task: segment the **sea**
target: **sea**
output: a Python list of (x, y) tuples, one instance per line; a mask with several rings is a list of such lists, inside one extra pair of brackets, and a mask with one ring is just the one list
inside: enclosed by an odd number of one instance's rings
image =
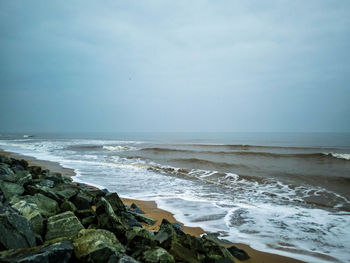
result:
[(350, 262), (350, 133), (131, 133), (57, 134), (4, 134), (0, 135), (0, 149), (59, 163), (64, 167), (75, 169), (76, 175), (73, 180), (117, 192), (122, 197), (145, 200), (154, 200), (160, 208), (172, 212), (176, 219), (188, 226), (200, 226), (206, 231), (219, 233), (221, 238), (237, 243), (248, 244), (255, 249), (291, 257), (308, 262)]

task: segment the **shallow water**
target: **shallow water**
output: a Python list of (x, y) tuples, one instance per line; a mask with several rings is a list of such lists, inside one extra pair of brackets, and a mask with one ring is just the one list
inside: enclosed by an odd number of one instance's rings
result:
[(136, 199), (155, 200), (160, 208), (173, 212), (176, 218), (190, 226), (200, 226), (207, 231), (218, 231), (227, 239), (234, 242), (246, 243), (257, 249), (289, 256), (310, 262), (349, 262), (350, 238), (350, 141), (350, 134), (265, 134), (140, 134), (102, 135), (40, 135), (30, 138), (17, 134), (13, 135), (3, 134), (0, 138), (0, 148), (46, 160), (56, 161), (67, 167), (75, 169), (78, 175), (75, 180), (93, 184), (117, 192), (122, 196)]

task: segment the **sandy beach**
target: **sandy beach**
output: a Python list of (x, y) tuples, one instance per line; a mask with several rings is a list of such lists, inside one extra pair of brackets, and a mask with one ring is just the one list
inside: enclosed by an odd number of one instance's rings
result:
[[(183, 227), (183, 231), (188, 234), (199, 237), (201, 235), (205, 233), (205, 231), (198, 227), (186, 227), (183, 223), (176, 220), (171, 212), (163, 210), (158, 208), (156, 202), (154, 201), (135, 200), (121, 197), (122, 201), (129, 206), (134, 203), (138, 206), (145, 212), (145, 216), (152, 218), (157, 220), (153, 226), (149, 226), (143, 223), (143, 227), (147, 228), (153, 231), (158, 231), (159, 227), (163, 218), (164, 218), (171, 222), (177, 222)], [(234, 245), (241, 249), (245, 250), (249, 254), (250, 258), (249, 260), (241, 261), (237, 259), (235, 260), (238, 262), (255, 263), (300, 263), (304, 261), (302, 261), (291, 258), (269, 253), (256, 250), (247, 245), (238, 243), (231, 244), (222, 244), (227, 247)], [(49, 161), (41, 160), (28, 156), (24, 156), (19, 154), (9, 152), (5, 152), (0, 150), (0, 153), (15, 158), (20, 159), (24, 159), (31, 165), (36, 165), (54, 172), (60, 173), (66, 176), (71, 177), (75, 175), (74, 170), (62, 167), (59, 163)]]

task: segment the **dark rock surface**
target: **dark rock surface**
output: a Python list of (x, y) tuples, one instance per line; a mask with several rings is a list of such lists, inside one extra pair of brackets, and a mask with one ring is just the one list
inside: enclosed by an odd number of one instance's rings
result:
[(113, 233), (109, 231), (100, 229), (97, 230), (93, 229), (88, 230), (81, 230), (77, 236), (74, 240), (74, 251), (76, 258), (85, 262), (102, 262), (100, 263), (108, 262), (109, 258), (116, 253), (125, 253), (125, 247), (121, 244)]
[(75, 216), (73, 212), (69, 211), (63, 213), (52, 216), (48, 218), (47, 227), (47, 231), (45, 236), (45, 240), (51, 240), (57, 238), (64, 237), (68, 237), (76, 235), (80, 230), (84, 229), (83, 225), (81, 223), (77, 217)]
[(198, 238), (185, 234), (182, 230), (181, 225), (163, 220), (158, 232), (154, 233), (147, 229), (142, 228), (141, 222), (152, 226), (156, 221), (141, 214), (144, 212), (134, 203), (128, 209), (123, 203), (117, 193), (110, 193), (106, 190), (92, 189), (83, 184), (73, 183), (71, 179), (37, 166), (29, 166), (25, 160), (18, 160), (0, 155), (0, 262), (45, 263), (63, 262), (134, 263), (144, 262), (149, 263), (167, 263), (182, 262), (197, 263), (201, 262), (208, 263), (216, 262), (229, 263), (234, 262), (233, 255), (239, 259), (245, 259), (249, 256), (243, 251), (234, 247), (227, 249), (219, 245), (219, 241), (215, 235), (207, 235), (202, 238)]
[(19, 214), (19, 212), (13, 208), (8, 206), (0, 206), (0, 250), (14, 249), (21, 248), (26, 248), (31, 247), (36, 245), (34, 234), (32, 227), (28, 220), (26, 218)]
[(33, 249), (20, 249), (9, 251), (0, 252), (0, 262), (17, 263), (58, 263), (56, 262), (64, 263), (68, 263), (71, 257), (73, 250), (73, 244), (67, 241), (63, 241), (51, 245), (32, 248)]
[(232, 246), (228, 248), (228, 250), (233, 256), (242, 261), (247, 260), (250, 258), (248, 254), (243, 250), (236, 247), (236, 246)]
[(37, 205), (33, 203), (26, 202), (25, 200), (22, 200), (17, 203), (11, 206), (14, 208), (19, 211), (21, 215), (22, 215), (30, 222), (35, 233), (39, 235), (43, 233), (43, 218), (41, 214)]
[(126, 210), (126, 209), (123, 203), (119, 197), (117, 193), (109, 193), (105, 195), (105, 199), (110, 203), (115, 213), (125, 212)]

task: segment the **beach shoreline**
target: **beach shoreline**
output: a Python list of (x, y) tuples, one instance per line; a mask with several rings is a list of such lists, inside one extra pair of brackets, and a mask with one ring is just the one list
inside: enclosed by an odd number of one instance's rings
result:
[[(130, 206), (133, 202), (144, 211), (146, 216), (157, 220), (155, 225), (150, 226), (143, 224), (144, 227), (153, 231), (158, 231), (159, 226), (161, 223), (162, 219), (166, 219), (171, 222), (175, 222), (181, 225), (185, 233), (198, 237), (205, 233), (206, 233), (201, 227), (189, 227), (178, 221), (171, 212), (158, 208), (155, 201), (147, 201), (120, 197), (123, 203)], [(296, 259), (253, 249), (249, 245), (238, 243), (230, 243), (228, 244), (222, 243), (223, 246), (228, 247), (233, 245), (246, 251), (249, 255), (250, 259), (242, 261), (235, 259), (237, 262), (256, 263), (272, 262), (273, 263), (300, 263), (305, 262)], [(72, 177), (76, 176), (74, 169), (67, 168), (63, 167), (57, 162), (42, 160), (37, 159), (33, 157), (12, 152), (4, 151), (0, 148), (0, 154), (17, 159), (24, 159), (31, 165), (39, 166), (45, 169), (49, 169), (51, 172), (60, 173), (65, 176)], [(97, 187), (85, 184), (90, 187), (97, 188)]]

